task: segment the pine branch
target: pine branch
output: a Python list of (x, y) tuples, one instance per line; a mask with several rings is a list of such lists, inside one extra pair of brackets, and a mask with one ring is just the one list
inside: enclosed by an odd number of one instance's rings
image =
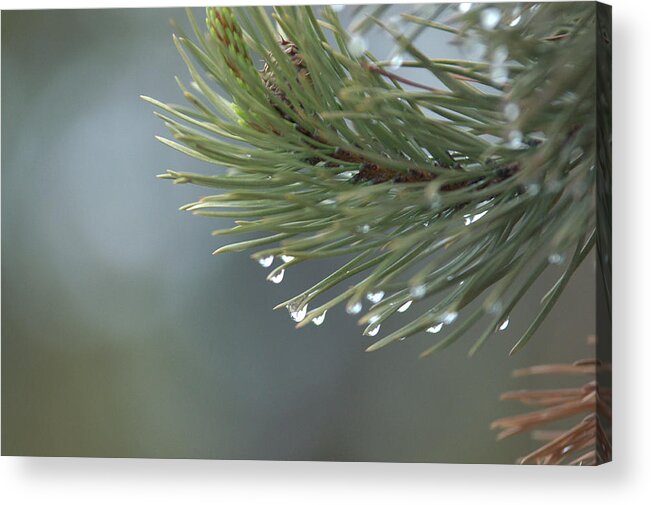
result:
[[(495, 420), (490, 428), (503, 430), (497, 435), (499, 440), (531, 430), (533, 439), (544, 442), (542, 446), (521, 458), (519, 463), (586, 465), (596, 465), (612, 460), (612, 451), (610, 439), (612, 392), (610, 388), (600, 388), (596, 380), (591, 380), (581, 387), (575, 388), (510, 391), (501, 395), (500, 400), (515, 400), (538, 409), (530, 412)], [(587, 359), (568, 364), (541, 365), (513, 371), (513, 377), (520, 377), (532, 375), (587, 375), (596, 378), (599, 373), (610, 373), (610, 366), (593, 359)], [(552, 431), (539, 429), (550, 423), (572, 419), (581, 416), (585, 416), (568, 429)]]
[[(540, 312), (511, 351), (516, 352), (530, 339), (595, 241), (595, 114), (594, 4), (527, 4), (523, 7), (485, 4), (459, 14), (446, 4), (404, 13), (400, 20), (386, 19), (382, 7), (360, 8), (351, 33), (330, 7), (323, 8), (319, 16), (311, 7), (276, 7), (270, 15), (264, 8), (208, 8), (205, 34), (190, 13), (195, 40), (182, 33), (174, 40), (192, 76), (191, 87), (180, 86), (190, 108), (144, 98), (157, 107), (174, 140), (161, 139), (167, 146), (227, 171), (207, 175), (169, 171), (161, 178), (224, 190), (182, 208), (198, 215), (235, 218), (235, 226), (215, 234), (247, 236), (244, 240), (219, 248), (215, 253), (256, 249), (252, 258), (271, 271), (267, 279), (278, 284), (293, 266), (319, 258), (340, 258), (342, 266), (326, 278), (277, 306), (287, 308), (299, 327), (323, 322), (326, 311), (342, 303), (349, 314), (358, 314), (366, 335), (376, 336), (382, 323), (413, 305), (422, 309), (418, 316), (368, 347), (371, 351), (416, 334), (450, 330), (422, 353), (428, 355), (480, 327), (472, 354), (508, 319), (522, 296), (547, 268), (559, 270), (558, 281), (544, 298)], [(417, 37), (429, 30), (444, 30), (475, 57), (467, 61), (435, 58), (418, 48)], [(380, 61), (365, 48), (365, 31), (382, 29), (394, 38), (398, 53), (388, 61)], [(400, 76), (400, 68), (421, 68), (444, 85), (441, 89)], [(365, 314), (361, 310), (366, 299), (372, 304)]]

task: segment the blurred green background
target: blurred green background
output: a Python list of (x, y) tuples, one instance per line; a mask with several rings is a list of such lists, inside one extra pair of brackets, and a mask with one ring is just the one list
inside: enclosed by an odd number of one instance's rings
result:
[[(177, 207), (206, 193), (201, 190), (154, 179), (167, 168), (200, 171), (208, 169), (157, 143), (152, 136), (166, 132), (139, 94), (174, 102), (182, 101), (173, 76), (188, 77), (171, 39), (170, 18), (185, 24), (185, 12), (176, 9), (9, 11), (2, 12), (2, 453), (11, 455), (127, 457), (510, 463), (536, 445), (526, 435), (498, 443), (487, 427), (493, 419), (521, 411), (521, 407), (497, 401), (501, 391), (555, 383), (550, 379), (511, 379), (512, 368), (582, 358), (591, 352), (582, 338), (594, 332), (594, 259), (587, 260), (527, 350), (509, 359), (507, 353), (553, 279), (548, 275), (523, 301), (506, 331), (498, 333), (474, 359), (466, 358), (472, 335), (440, 354), (421, 361), (417, 357), (433, 336), (421, 335), (373, 354), (362, 352), (370, 341), (341, 307), (329, 312), (324, 326), (295, 330), (286, 312), (270, 309), (334, 268), (328, 261), (290, 272), (279, 287), (265, 281), (265, 271), (243, 254), (214, 257), (209, 254), (223, 242), (209, 234), (221, 224), (179, 212)], [(430, 41), (443, 58), (457, 53), (443, 38)], [(369, 49), (386, 54), (386, 41), (376, 41)]]

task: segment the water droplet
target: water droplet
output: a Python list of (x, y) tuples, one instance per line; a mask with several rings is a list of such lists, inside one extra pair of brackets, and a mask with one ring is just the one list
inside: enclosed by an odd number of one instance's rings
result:
[(511, 149), (520, 149), (526, 146), (523, 141), (523, 136), (521, 131), (517, 130), (512, 130), (508, 135), (508, 144)]
[(505, 63), (508, 58), (508, 49), (505, 45), (500, 45), (493, 51), (492, 58), (492, 62), (497, 65)]
[(327, 310), (325, 311), (319, 315), (313, 318), (312, 321), (314, 325), (319, 326), (324, 322)]
[(514, 27), (518, 25), (521, 20), (522, 16), (520, 15), (519, 15), (513, 19), (509, 24), (510, 27)]
[(377, 335), (379, 333), (381, 325), (379, 324), (378, 324), (373, 327), (369, 329), (367, 329), (366, 334), (369, 336), (373, 337)]
[(336, 204), (336, 200), (334, 199), (325, 199), (320, 202), (323, 205), (332, 205)]
[(413, 302), (414, 301), (410, 300), (406, 302), (398, 308), (398, 312), (404, 312), (409, 309)]
[(533, 196), (534, 196), (540, 193), (540, 185), (537, 183), (529, 183), (527, 186), (527, 192)]
[(404, 337), (400, 337), (399, 340), (400, 341), (404, 341), (406, 340), (406, 336), (402, 336)]
[(348, 170), (337, 175), (337, 179), (339, 180), (346, 181), (353, 178), (357, 172), (355, 172), (352, 170)]
[(454, 311), (449, 311), (451, 312), (447, 312), (443, 315), (442, 322), (447, 325), (451, 324), (457, 319), (458, 315), (458, 313)]
[(508, 81), (508, 71), (507, 67), (503, 64), (492, 64), (490, 70), (490, 75), (492, 82), (499, 86), (505, 85)]
[(384, 291), (378, 291), (374, 292), (369, 292), (366, 296), (367, 300), (368, 300), (373, 303), (377, 303), (381, 301), (385, 295)]
[(284, 263), (287, 263), (295, 259), (295, 257), (290, 255), (281, 255), (281, 258)]
[(362, 233), (364, 234), (369, 232), (370, 231), (370, 227), (368, 224), (366, 224), (362, 225), (357, 227), (358, 232)]
[(267, 279), (273, 283), (277, 284), (281, 283), (284, 277), (285, 270), (283, 268), (274, 275), (267, 278)]
[(426, 293), (426, 289), (425, 285), (420, 284), (410, 288), (410, 295), (414, 297), (415, 298), (419, 299), (425, 296)]
[(258, 263), (263, 267), (266, 268), (270, 267), (274, 260), (274, 256), (271, 255), (269, 256), (262, 257), (258, 259)]
[(548, 256), (548, 262), (551, 264), (558, 265), (562, 264), (564, 260), (564, 256), (558, 253), (553, 253)]
[(520, 113), (520, 108), (517, 103), (510, 102), (505, 105), (504, 110), (504, 115), (507, 121), (513, 122), (519, 117)]
[(496, 315), (501, 313), (503, 309), (503, 305), (501, 301), (499, 299), (491, 304), (491, 305), (486, 308), (486, 305), (485, 307), (488, 313)]
[(510, 321), (511, 320), (507, 318), (507, 319), (503, 321), (499, 327), (499, 331), (501, 331), (505, 330), (508, 326)]
[(486, 30), (491, 30), (495, 28), (498, 24), (501, 18), (502, 14), (498, 8), (490, 7), (482, 10), (480, 17), (481, 26)]
[(362, 303), (358, 301), (353, 304), (346, 307), (346, 311), (348, 314), (352, 314), (352, 315), (360, 313), (362, 309)]
[(443, 323), (440, 323), (436, 325), (428, 328), (427, 328), (426, 332), (435, 334), (436, 333), (440, 332), (443, 326)]
[(468, 2), (463, 2), (459, 4), (458, 9), (461, 13), (465, 13), (469, 12), (472, 7), (472, 3)]
[(404, 56), (401, 54), (397, 54), (391, 58), (390, 62), (389, 69), (394, 71), (399, 69), (402, 65), (404, 61)]
[(367, 49), (367, 43), (364, 37), (363, 37), (358, 34), (354, 34), (350, 39), (348, 43), (348, 49), (352, 57), (361, 57)]
[(467, 226), (477, 221), (487, 214), (488, 210), (472, 215), (465, 215), (464, 218), (464, 224)]
[(294, 321), (298, 322), (302, 321), (305, 317), (307, 312), (307, 303), (301, 307), (293, 304), (289, 304), (287, 308), (290, 314), (290, 316)]

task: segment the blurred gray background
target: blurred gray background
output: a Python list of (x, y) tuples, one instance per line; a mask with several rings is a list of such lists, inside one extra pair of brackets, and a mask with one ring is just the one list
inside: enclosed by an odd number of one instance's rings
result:
[[(589, 257), (527, 350), (509, 359), (507, 354), (552, 281), (548, 275), (523, 301), (507, 330), (498, 334), (471, 360), (466, 356), (473, 334), (430, 359), (418, 360), (418, 353), (431, 342), (432, 335), (422, 335), (371, 354), (362, 352), (370, 342), (341, 307), (330, 311), (323, 326), (295, 331), (286, 311), (271, 311), (272, 307), (333, 269), (334, 264), (323, 262), (289, 273), (279, 286), (265, 282), (266, 272), (245, 254), (210, 256), (223, 241), (210, 235), (211, 230), (228, 224), (179, 212), (177, 207), (207, 193), (203, 190), (154, 179), (166, 169), (210, 170), (157, 143), (152, 136), (167, 133), (139, 94), (173, 102), (182, 101), (173, 76), (188, 77), (171, 39), (170, 18), (186, 24), (183, 10), (122, 10), (18, 11), (2, 13), (2, 453), (11, 455), (383, 461), (481, 462), (510, 463), (536, 445), (524, 435), (498, 443), (488, 427), (493, 419), (524, 410), (520, 406), (498, 402), (501, 391), (555, 383), (550, 379), (511, 379), (510, 372), (517, 367), (582, 358), (593, 352), (582, 337), (594, 333), (594, 260)], [(442, 39), (431, 38), (432, 51), (444, 57), (456, 54)], [(388, 50), (380, 40), (369, 48), (384, 56)]]

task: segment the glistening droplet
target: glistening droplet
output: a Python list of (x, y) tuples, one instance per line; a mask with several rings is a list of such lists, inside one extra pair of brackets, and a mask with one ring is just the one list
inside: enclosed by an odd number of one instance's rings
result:
[(371, 337), (375, 336), (379, 333), (381, 325), (379, 324), (377, 324), (377, 325), (368, 330), (367, 330), (366, 334)]
[(458, 315), (459, 314), (455, 311), (449, 311), (444, 314), (442, 318), (442, 322), (447, 325), (451, 324), (457, 319)]
[(367, 293), (366, 297), (369, 301), (373, 303), (377, 303), (381, 301), (383, 299), (384, 295), (384, 291), (377, 291), (375, 292), (371, 292)]
[(458, 8), (461, 13), (465, 13), (469, 12), (472, 7), (472, 3), (468, 2), (463, 2), (459, 4)]
[(443, 323), (440, 323), (436, 325), (428, 328), (427, 328), (426, 332), (435, 334), (436, 333), (440, 332), (443, 326)]
[(273, 283), (277, 284), (281, 283), (284, 277), (285, 270), (283, 268), (274, 275), (269, 277), (267, 279)]
[(410, 300), (406, 302), (398, 308), (398, 312), (404, 312), (409, 309), (413, 302), (414, 301)]
[(347, 306), (345, 311), (349, 314), (358, 314), (362, 309), (362, 303), (358, 301), (352, 305)]
[(268, 256), (262, 257), (258, 259), (258, 263), (263, 267), (266, 268), (270, 267), (273, 262), (274, 258), (271, 254), (270, 256)]
[(504, 115), (507, 121), (513, 122), (519, 117), (520, 113), (520, 108), (517, 103), (510, 102), (505, 105), (504, 110)]
[(425, 285), (421, 284), (417, 285), (410, 288), (410, 295), (418, 299), (422, 298), (426, 293), (426, 289)]
[(402, 65), (404, 61), (404, 56), (401, 54), (397, 54), (391, 58), (390, 62), (389, 69), (394, 71), (399, 69)]
[(295, 257), (290, 255), (281, 255), (281, 258), (284, 263), (287, 263), (295, 259)]
[(481, 26), (486, 30), (491, 30), (495, 28), (498, 24), (501, 18), (501, 13), (499, 9), (493, 7), (489, 7), (482, 10), (480, 17)]
[(327, 311), (324, 311), (324, 312), (317, 316), (312, 319), (313, 324), (317, 326), (319, 326), (324, 322), (326, 314)]
[(508, 326), (510, 321), (511, 320), (507, 318), (507, 319), (503, 321), (499, 327), (499, 331), (501, 331), (505, 330)]
[(287, 307), (291, 317), (294, 321), (298, 322), (302, 321), (305, 317), (307, 312), (307, 303), (301, 307), (297, 307), (293, 305), (288, 305)]

